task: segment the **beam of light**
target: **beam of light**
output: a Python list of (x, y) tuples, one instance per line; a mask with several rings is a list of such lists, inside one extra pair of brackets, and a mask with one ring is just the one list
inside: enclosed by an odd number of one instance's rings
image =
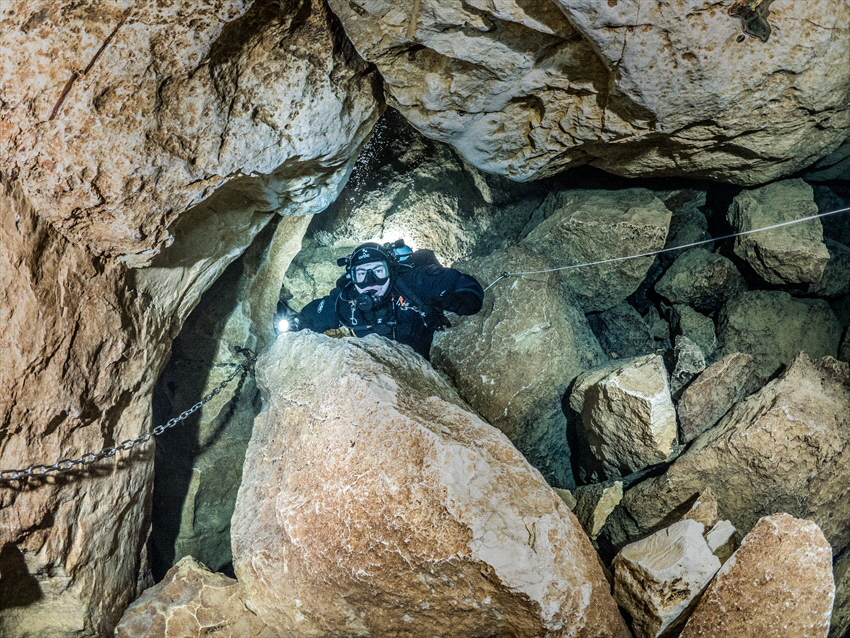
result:
[(290, 328), (290, 324), (289, 319), (283, 318), (278, 321), (277, 327), (279, 332), (283, 333), (284, 332), (288, 332)]

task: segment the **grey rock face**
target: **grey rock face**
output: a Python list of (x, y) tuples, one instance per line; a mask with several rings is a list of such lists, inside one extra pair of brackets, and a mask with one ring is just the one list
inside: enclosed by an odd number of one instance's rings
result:
[[(574, 377), (604, 361), (604, 355), (579, 306), (556, 272), (501, 281), (486, 293), (482, 311), (471, 317), (458, 317), (452, 328), (437, 335), (431, 353), (433, 363), (453, 379), (463, 397), (491, 423), (505, 433), (526, 457), (555, 486), (570, 488), (573, 482), (562, 397)], [(518, 247), (494, 253), (486, 258), (457, 264), (457, 268), (474, 275), (484, 284), (495, 281), (504, 270), (519, 271), (540, 270), (548, 265), (536, 255)]]
[(281, 335), (257, 364), (258, 383), (267, 398), (267, 408), (255, 423), (233, 520), (234, 568), (247, 605), (278, 635), (327, 636), (478, 635), (484, 627), (487, 633), (545, 637), (624, 638), (628, 636), (595, 551), (569, 509), (504, 435), (471, 412), (448, 381), (409, 348), (378, 337), (335, 339), (303, 331)]
[(754, 290), (737, 295), (728, 301), (718, 314), (718, 337), (722, 345), (722, 355), (743, 351), (756, 359), (758, 373), (765, 378), (770, 377), (781, 365), (790, 363), (800, 351), (805, 352), (814, 358), (837, 355), (841, 334), (841, 326), (828, 304), (823, 300), (794, 298), (786, 292), (778, 291)]
[[(538, 2), (437, 2), (397, 6), (387, 0), (356, 4), (334, 0), (330, 4), (360, 53), (376, 65), (386, 81), (387, 100), (427, 136), (453, 144), (470, 162), (482, 169), (525, 180), (556, 174), (568, 166), (589, 162), (620, 175), (691, 175), (748, 184), (764, 183), (800, 169), (832, 151), (846, 138), (850, 123), (847, 100), (850, 75), (846, 63), (843, 26), (850, 18), (845, 5), (796, 4), (771, 14), (769, 22), (783, 33), (766, 43), (742, 35), (740, 21), (723, 10), (706, 10), (700, 3), (678, 2), (674, 5), (623, 0), (609, 6), (591, 0)], [(738, 61), (742, 56), (749, 61), (745, 74), (740, 71)]]
[(705, 356), (699, 346), (687, 337), (681, 335), (676, 337), (673, 354), (674, 358), (674, 368), (670, 377), (670, 389), (673, 396), (678, 397), (681, 390), (689, 384), (693, 378), (705, 369), (706, 365)]
[(682, 304), (675, 304), (671, 311), (674, 334), (686, 337), (695, 343), (705, 355), (707, 361), (713, 360), (718, 344), (713, 319), (698, 312), (689, 306)]
[(782, 375), (751, 396), (735, 405), (717, 425), (704, 433), (660, 476), (648, 479), (626, 491), (622, 504), (623, 511), (612, 515), (603, 531), (617, 546), (650, 530), (670, 513), (686, 506), (692, 497), (710, 487), (720, 506), (720, 514), (745, 535), (762, 516), (779, 511), (815, 520), (837, 553), (849, 543), (847, 487), (850, 482), (850, 465), (847, 460), (850, 443), (850, 367), (830, 357), (815, 361), (801, 353)]
[(616, 359), (622, 359), (649, 354), (654, 351), (655, 346), (647, 325), (643, 318), (632, 306), (626, 303), (622, 303), (610, 309), (588, 317), (589, 323), (606, 355)]
[(835, 298), (850, 294), (850, 248), (843, 244), (830, 239), (824, 239), (824, 243), (829, 253), (829, 260), (825, 266), (823, 275), (818, 282), (810, 285), (806, 293), (825, 298)]
[(676, 259), (655, 286), (656, 292), (674, 304), (687, 304), (699, 311), (708, 312), (716, 310), (729, 298), (747, 288), (745, 281), (733, 263), (727, 258), (699, 247), (688, 250)]
[(763, 381), (756, 372), (756, 363), (752, 355), (740, 353), (732, 353), (722, 358), (703, 372), (683, 392), (677, 406), (677, 410), (683, 442), (690, 442), (717, 423), (724, 414), (734, 405), (759, 388)]
[[(821, 279), (830, 256), (823, 242), (823, 229), (819, 218), (809, 221), (737, 237), (735, 241), (735, 253), (750, 264), (765, 281), (772, 284), (818, 283)], [(727, 219), (736, 231), (747, 231), (762, 228), (812, 215), (818, 212), (811, 187), (799, 178), (775, 183), (750, 191), (744, 191), (735, 198), (727, 214)]]

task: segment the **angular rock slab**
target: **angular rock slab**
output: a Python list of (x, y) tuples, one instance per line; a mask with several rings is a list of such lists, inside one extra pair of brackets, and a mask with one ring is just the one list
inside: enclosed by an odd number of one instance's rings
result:
[(447, 381), (409, 348), (377, 337), (335, 339), (307, 332), (282, 335), (257, 364), (258, 383), (266, 393), (267, 409), (258, 417), (248, 452), (232, 527), (234, 566), (248, 605), (274, 630), (285, 635), (338, 636), (342, 635), (477, 636), (508, 634), (518, 636), (628, 636), (593, 548), (568, 508), (502, 434), (471, 413)]
[[(789, 284), (818, 283), (821, 279), (830, 254), (823, 242), (823, 228), (819, 218), (808, 221), (740, 236), (735, 239), (735, 253), (747, 262), (768, 283), (780, 285)], [(727, 214), (727, 219), (736, 231), (743, 232), (755, 230), (817, 214), (818, 208), (814, 200), (812, 188), (801, 179), (793, 179), (775, 183), (750, 191), (745, 191), (736, 196)]]
[(686, 251), (677, 258), (655, 286), (655, 291), (674, 304), (685, 304), (704, 312), (711, 312), (717, 309), (729, 298), (747, 288), (745, 281), (735, 266), (728, 258), (700, 247), (696, 247)]
[(612, 563), (615, 577), (615, 597), (618, 603), (631, 614), (636, 638), (655, 638), (683, 623), (683, 616), (722, 565), (720, 561), (713, 553), (703, 536), (704, 526), (695, 520), (683, 520), (623, 548)]
[(718, 314), (718, 339), (722, 344), (721, 355), (726, 355), (737, 352), (753, 355), (756, 363), (756, 373), (765, 378), (769, 378), (783, 365), (788, 365), (801, 351), (813, 358), (837, 355), (841, 337), (842, 329), (833, 311), (825, 300), (792, 297), (789, 293), (778, 290), (754, 290), (742, 293), (728, 300)]
[(743, 540), (740, 547), (719, 571), (682, 631), (681, 638), (702, 638), (708, 636), (715, 638), (760, 638), (767, 636), (782, 638), (825, 638), (828, 633), (835, 590), (832, 572), (832, 551), (819, 527), (812, 521), (797, 519), (787, 514), (774, 514), (761, 519)]
[(573, 190), (556, 192), (549, 195), (540, 208), (549, 216), (529, 233), (523, 243), (559, 268), (608, 260), (615, 261), (581, 268), (560, 270), (559, 274), (577, 297), (586, 313), (607, 310), (622, 302), (637, 289), (646, 277), (654, 258), (650, 256), (616, 261), (619, 257), (638, 255), (663, 248), (669, 229), (672, 212), (650, 191), (643, 188), (631, 188), (617, 191), (593, 190)]
[(850, 74), (846, 62), (846, 31), (850, 8), (824, 0), (771, 7), (770, 23), (778, 29), (767, 44), (741, 34), (741, 22), (730, 15), (727, 8), (692, 0), (672, 2), (629, 0), (601, 4), (595, 0), (485, 1), (456, 2), (445, 0), (400, 4), (387, 0), (349, 2), (332, 0), (331, 6), (360, 53), (376, 65), (386, 81), (388, 100), (429, 137), (452, 143), (474, 166), (523, 181), (554, 174), (569, 166), (591, 162), (611, 172), (632, 176), (693, 174), (700, 177), (751, 184), (764, 183), (804, 167), (832, 151), (846, 138), (850, 120), (847, 102)]
[(610, 374), (585, 391), (582, 418), (592, 452), (612, 478), (634, 472), (651, 465), (666, 461), (672, 453), (676, 440), (676, 417), (665, 367), (660, 355), (648, 355), (633, 360)]
[[(562, 398), (572, 380), (581, 373), (601, 363), (605, 358), (578, 303), (557, 273), (550, 272), (499, 281), (485, 295), (483, 310), (476, 315), (456, 319), (451, 329), (438, 333), (431, 351), (433, 364), (452, 378), (462, 396), (490, 423), (506, 434), (523, 455), (542, 472), (550, 484), (569, 489), (574, 485)], [(493, 253), (484, 259), (461, 262), (457, 267), (476, 276), (485, 286), (494, 281), (506, 270), (514, 272), (545, 270), (549, 263), (522, 245)]]
[(677, 405), (677, 411), (683, 442), (689, 442), (717, 423), (732, 406), (756, 390), (763, 382), (756, 371), (756, 364), (752, 355), (741, 353), (731, 353), (710, 366), (685, 389)]
[(721, 517), (730, 520), (737, 530), (745, 535), (761, 517), (780, 510), (815, 521), (837, 552), (850, 542), (850, 410), (850, 365), (828, 357), (813, 362), (806, 354), (800, 354), (783, 374), (743, 401), (736, 404), (718, 424), (703, 434), (660, 476), (648, 479), (625, 492), (621, 512), (612, 514), (604, 530), (618, 546), (658, 526), (669, 513), (686, 506), (693, 497), (710, 487), (717, 499)]
[(252, 612), (247, 608), (241, 597), (241, 588), (237, 581), (222, 574), (213, 572), (188, 555), (170, 569), (163, 580), (147, 590), (129, 606), (115, 630), (116, 638), (234, 638), (275, 638), (279, 635), (272, 631)]

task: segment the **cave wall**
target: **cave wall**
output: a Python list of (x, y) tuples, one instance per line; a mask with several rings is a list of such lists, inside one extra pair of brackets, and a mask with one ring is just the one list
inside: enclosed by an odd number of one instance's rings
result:
[[(189, 10), (180, 2), (82, 2), (62, 6), (36, 0), (4, 4), (0, 11), (0, 123), (2, 214), (3, 343), (0, 454), (5, 470), (78, 457), (141, 435), (151, 428), (151, 391), (169, 356), (171, 342), (202, 294), (277, 214), (304, 216), (317, 212), (334, 199), (383, 106), (376, 88), (377, 76), (345, 41), (335, 20), (319, 2), (246, 2), (222, 0)], [(150, 443), (90, 467), (37, 479), (4, 483), (0, 490), (0, 634), (109, 636), (146, 570), (144, 544), (149, 528), (154, 446)], [(305, 221), (288, 227), (296, 242)]]

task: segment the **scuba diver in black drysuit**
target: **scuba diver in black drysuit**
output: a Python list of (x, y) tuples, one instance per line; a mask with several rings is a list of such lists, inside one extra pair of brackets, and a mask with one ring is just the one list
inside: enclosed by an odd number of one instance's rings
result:
[(345, 273), (328, 296), (311, 301), (295, 318), (295, 329), (304, 328), (319, 332), (346, 326), (358, 337), (377, 334), (407, 345), (428, 360), (434, 332), (450, 325), (442, 312), (470, 315), (477, 313), (482, 308), (483, 290), (475, 278), (454, 269), (440, 266), (432, 251), (422, 250), (414, 252), (400, 240), (392, 244), (366, 243), (356, 248), (352, 254), (337, 261), (346, 267)]

